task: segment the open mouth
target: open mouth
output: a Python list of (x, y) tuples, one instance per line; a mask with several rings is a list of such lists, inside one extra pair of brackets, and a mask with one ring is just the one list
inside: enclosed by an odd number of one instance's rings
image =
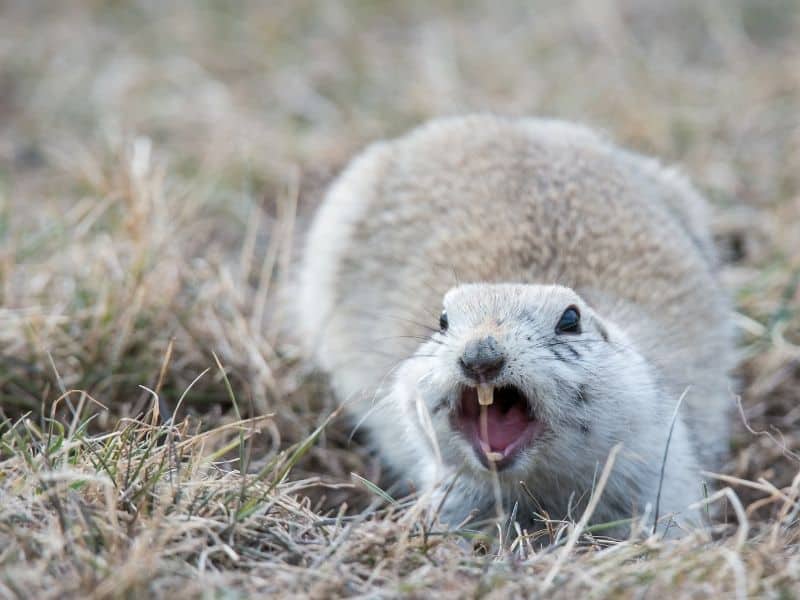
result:
[(532, 442), (543, 429), (543, 424), (535, 416), (531, 406), (524, 394), (514, 386), (495, 387), (487, 384), (482, 384), (477, 387), (468, 387), (463, 390), (454, 418), (454, 425), (467, 439), (472, 445), (479, 459), (485, 467), (500, 470), (511, 464), (515, 456)]

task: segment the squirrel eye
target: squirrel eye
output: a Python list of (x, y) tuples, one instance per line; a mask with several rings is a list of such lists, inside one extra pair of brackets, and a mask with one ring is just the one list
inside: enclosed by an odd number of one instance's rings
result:
[(440, 330), (443, 334), (448, 328), (449, 323), (448, 322), (447, 312), (443, 310), (440, 316), (439, 320), (439, 324)]
[(555, 330), (556, 334), (578, 334), (581, 332), (580, 325), (580, 314), (576, 306), (569, 306), (564, 312), (560, 318)]

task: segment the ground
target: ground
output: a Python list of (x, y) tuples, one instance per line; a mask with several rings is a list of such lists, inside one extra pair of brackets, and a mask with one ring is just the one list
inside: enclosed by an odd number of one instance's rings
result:
[[(237, 597), (261, 594), (402, 596), (717, 597), (792, 597), (800, 593), (798, 456), (800, 435), (800, 6), (794, 0), (490, 2), (159, 2), (11, 0), (0, 6), (0, 594), (6, 597)], [(412, 504), (382, 492), (380, 463), (350, 433), (323, 380), (300, 359), (279, 294), (290, 278), (301, 235), (324, 186), (353, 153), (374, 139), (398, 133), (428, 117), (469, 111), (556, 116), (590, 124), (619, 142), (682, 168), (713, 203), (725, 283), (735, 303), (740, 353), (736, 389), (741, 396), (730, 460), (715, 478), (722, 515), (711, 531), (668, 542), (648, 536), (612, 544), (574, 524), (553, 524), (545, 547), (513, 527), (499, 526), (495, 541), (445, 530)]]

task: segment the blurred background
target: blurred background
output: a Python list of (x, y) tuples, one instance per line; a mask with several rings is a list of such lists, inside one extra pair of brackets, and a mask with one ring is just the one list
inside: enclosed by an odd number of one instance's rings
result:
[[(476, 111), (560, 117), (596, 126), (620, 143), (683, 168), (715, 206), (715, 232), (725, 264), (722, 275), (735, 297), (742, 359), (738, 372), (747, 422), (765, 435), (748, 434), (740, 418), (730, 473), (787, 483), (796, 471), (790, 452), (800, 446), (800, 4), (794, 0), (479, 2), (137, 1), (4, 1), (0, 6), (0, 402), (6, 416), (43, 412), (64, 391), (79, 387), (107, 406), (94, 425), (109, 428), (118, 416), (141, 414), (150, 398), (141, 384), (158, 390), (168, 408), (193, 384), (184, 409), (211, 424), (233, 419), (228, 393), (214, 364), (213, 351), (228, 371), (236, 394), (249, 413), (280, 411), (270, 443), (273, 450), (299, 439), (324, 419), (333, 405), (324, 385), (298, 360), (288, 323), (277, 299), (281, 284), (289, 280), (301, 233), (326, 183), (365, 143), (401, 132), (433, 116)], [(308, 468), (346, 479), (352, 469), (379, 480), (378, 466), (346, 444), (348, 429), (343, 425), (328, 430)]]

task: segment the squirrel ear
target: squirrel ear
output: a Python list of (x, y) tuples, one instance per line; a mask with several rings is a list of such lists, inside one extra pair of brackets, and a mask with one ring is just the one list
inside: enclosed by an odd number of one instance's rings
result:
[(605, 342), (609, 342), (609, 333), (607, 328), (603, 321), (597, 316), (592, 299), (592, 294), (583, 289), (576, 289), (576, 291), (584, 302), (591, 310), (592, 321)]
[(599, 319), (595, 318), (594, 320), (598, 330), (605, 342), (609, 342), (609, 334), (603, 322)]

